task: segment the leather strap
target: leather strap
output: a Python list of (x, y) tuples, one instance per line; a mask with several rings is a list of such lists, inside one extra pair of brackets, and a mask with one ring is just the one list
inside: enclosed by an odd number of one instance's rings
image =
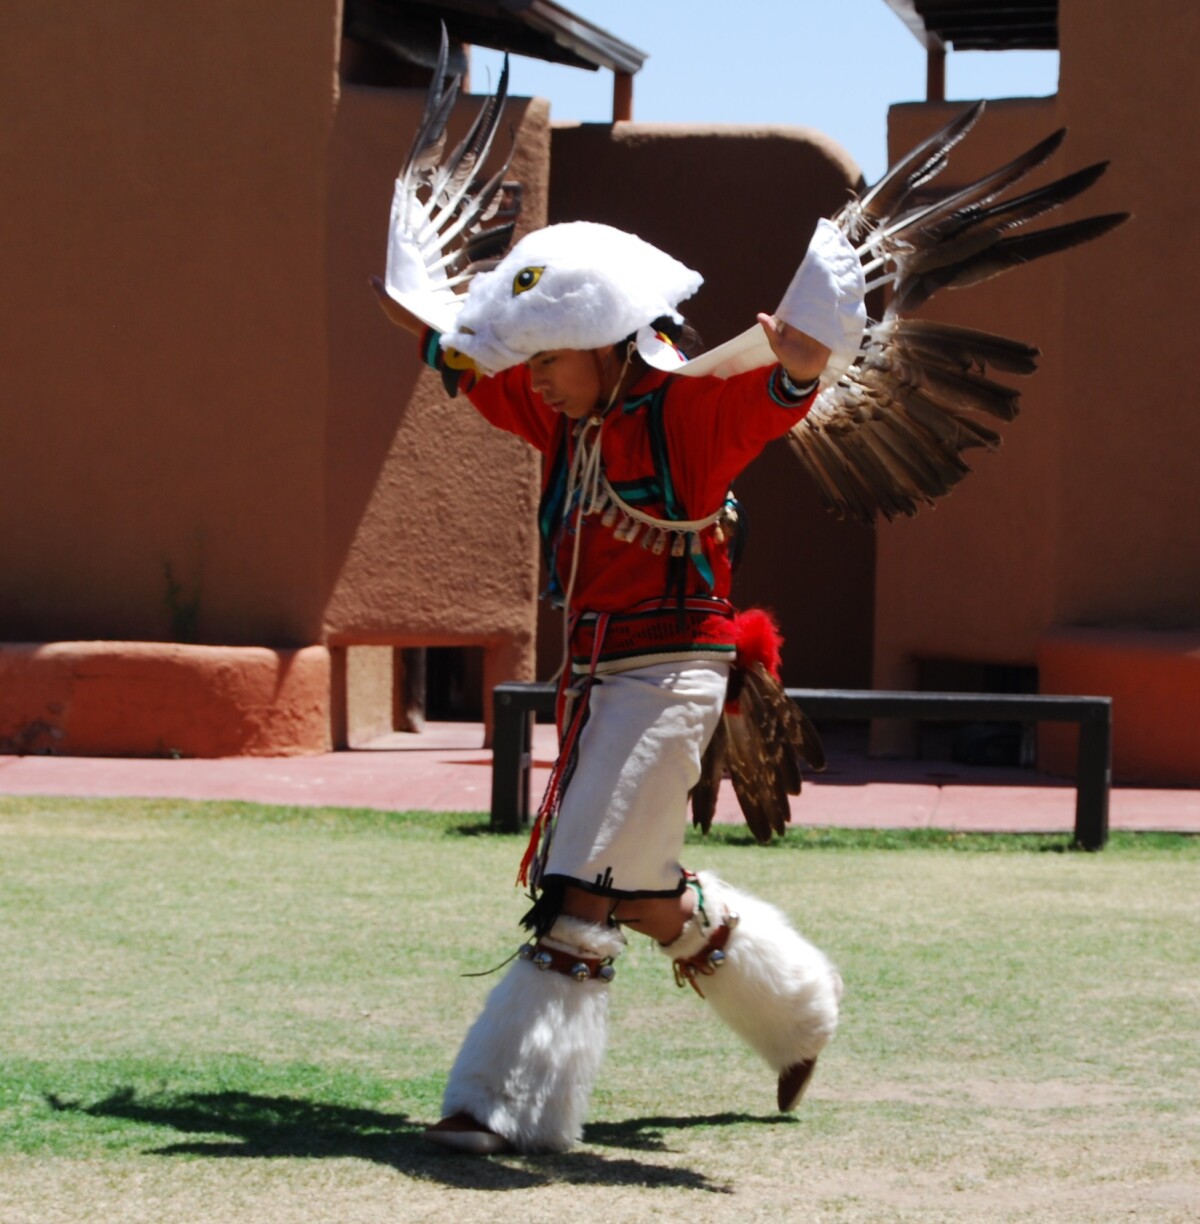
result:
[[(537, 968), (559, 973), (581, 981), (593, 979), (610, 980), (614, 973), (601, 973), (606, 967), (611, 970), (610, 958), (592, 957), (547, 946), (540, 942), (523, 945), (520, 951), (521, 958), (532, 962)], [(586, 977), (578, 972), (580, 965), (587, 969)]]
[(715, 951), (722, 951), (727, 943), (733, 928), (723, 922), (713, 932), (706, 944), (693, 956), (675, 959), (673, 963), (676, 985), (682, 988), (686, 984), (690, 984), (699, 996), (703, 998), (704, 994), (697, 980), (698, 975), (710, 976), (715, 973), (717, 967), (709, 963), (709, 957)]

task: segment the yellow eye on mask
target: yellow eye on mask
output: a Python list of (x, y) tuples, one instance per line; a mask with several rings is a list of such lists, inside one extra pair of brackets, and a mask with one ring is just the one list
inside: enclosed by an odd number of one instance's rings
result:
[(516, 274), (513, 281), (513, 297), (531, 289), (538, 283), (544, 270), (544, 266), (531, 266), (523, 269)]

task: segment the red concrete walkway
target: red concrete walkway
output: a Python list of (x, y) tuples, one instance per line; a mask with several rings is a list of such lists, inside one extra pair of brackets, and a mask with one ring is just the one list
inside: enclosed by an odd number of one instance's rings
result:
[[(354, 751), (307, 757), (184, 760), (0, 756), (0, 794), (245, 800), (268, 804), (434, 810), (487, 811), (490, 797), (491, 752), (483, 748), (482, 728), (475, 724), (432, 723), (422, 735), (396, 734)], [(938, 828), (977, 831), (1069, 832), (1074, 826), (1074, 785), (1025, 770), (959, 766), (941, 761), (901, 762), (869, 760), (835, 740), (830, 745), (830, 768), (806, 782), (803, 795), (793, 802), (794, 825), (881, 828)], [(1200, 791), (1115, 787), (1111, 794), (1110, 825), (1114, 830), (1156, 830), (1200, 833)], [(537, 726), (533, 794), (539, 796), (555, 749), (553, 727)], [(730, 786), (724, 786), (717, 819), (741, 820)]]

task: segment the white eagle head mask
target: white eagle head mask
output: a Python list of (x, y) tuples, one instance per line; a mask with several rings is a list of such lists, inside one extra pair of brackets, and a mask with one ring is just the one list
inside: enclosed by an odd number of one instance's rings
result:
[(644, 240), (610, 226), (589, 222), (555, 224), (533, 232), (518, 242), (494, 270), (475, 276), (453, 329), (443, 335), (441, 343), (470, 357), (484, 372), (495, 373), (524, 362), (537, 353), (561, 349), (589, 350), (617, 343), (664, 316), (679, 323), (678, 304), (695, 293), (702, 283), (702, 276)]

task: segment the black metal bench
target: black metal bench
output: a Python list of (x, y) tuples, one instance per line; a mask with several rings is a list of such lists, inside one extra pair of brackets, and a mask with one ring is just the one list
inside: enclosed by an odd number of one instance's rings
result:
[[(1108, 840), (1108, 817), (1111, 774), (1112, 703), (1109, 697), (1007, 694), (973, 694), (788, 688), (787, 692), (814, 721), (853, 721), (888, 718), (932, 721), (1074, 722), (1079, 728), (1074, 840), (1081, 849), (1100, 850)], [(555, 688), (548, 684), (508, 682), (497, 685), (493, 693), (494, 720), (491, 819), (496, 830), (516, 832), (529, 820), (534, 716), (554, 714)]]

